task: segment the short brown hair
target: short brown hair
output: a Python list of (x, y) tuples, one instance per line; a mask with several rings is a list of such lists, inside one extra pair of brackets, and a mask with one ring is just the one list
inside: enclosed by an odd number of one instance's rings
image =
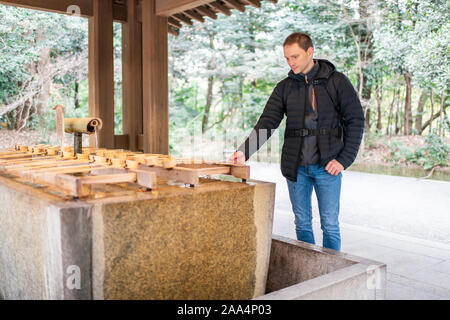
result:
[(283, 45), (283, 47), (287, 45), (291, 45), (295, 43), (296, 43), (300, 46), (299, 47), (306, 51), (310, 48), (308, 47), (314, 47), (313, 43), (309, 35), (305, 33), (299, 32), (295, 32), (288, 36), (285, 41)]

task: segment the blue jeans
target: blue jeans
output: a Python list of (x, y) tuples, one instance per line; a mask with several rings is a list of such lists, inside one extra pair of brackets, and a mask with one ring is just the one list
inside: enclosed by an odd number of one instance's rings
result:
[(342, 173), (336, 176), (329, 174), (324, 167), (319, 168), (319, 165), (299, 166), (298, 171), (297, 182), (287, 180), (288, 184), (289, 192), (295, 219), (296, 232), (298, 240), (310, 243), (315, 244), (312, 225), (312, 191), (314, 187), (318, 202), (320, 216), (321, 226), (323, 233), (323, 247), (329, 248), (339, 251), (341, 247), (341, 241), (339, 223), (338, 219), (339, 213)]

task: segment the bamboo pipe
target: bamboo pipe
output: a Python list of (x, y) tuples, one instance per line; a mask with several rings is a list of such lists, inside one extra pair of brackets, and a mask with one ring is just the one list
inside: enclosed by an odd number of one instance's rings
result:
[(94, 134), (97, 129), (97, 131), (101, 130), (102, 126), (102, 120), (98, 118), (65, 118), (64, 121), (64, 128), (66, 133), (75, 133)]

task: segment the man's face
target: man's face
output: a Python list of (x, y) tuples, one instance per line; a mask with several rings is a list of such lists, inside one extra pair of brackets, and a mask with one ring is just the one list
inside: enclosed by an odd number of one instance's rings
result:
[(314, 49), (310, 46), (307, 51), (306, 51), (299, 47), (300, 46), (296, 43), (284, 46), (284, 54), (288, 64), (292, 70), (295, 74), (302, 73), (307, 73), (304, 71), (309, 71), (308, 69), (313, 66), (313, 55)]

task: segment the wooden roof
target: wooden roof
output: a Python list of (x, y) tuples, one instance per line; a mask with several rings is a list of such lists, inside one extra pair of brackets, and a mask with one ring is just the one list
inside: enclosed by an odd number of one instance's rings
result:
[[(167, 17), (169, 26), (168, 31), (174, 35), (178, 34), (183, 25), (193, 25), (193, 20), (200, 22), (204, 22), (206, 17), (217, 19), (217, 15), (220, 13), (230, 16), (233, 10), (244, 12), (247, 5), (260, 8), (262, 0), (154, 0), (156, 8), (156, 15)], [(0, 4), (12, 5), (31, 9), (48, 11), (59, 13), (72, 13), (67, 10), (76, 6), (80, 9), (80, 15), (84, 17), (91, 17), (93, 14), (93, 5), (92, 0), (0, 0)], [(114, 20), (120, 22), (127, 22), (127, 1), (133, 0), (113, 0), (113, 12)], [(278, 0), (265, 0), (276, 4)], [(139, 0), (143, 2), (149, 0)], [(137, 6), (139, 11), (141, 6)], [(141, 16), (141, 12), (137, 15)]]
[[(193, 20), (204, 23), (206, 17), (213, 19), (217, 19), (217, 14), (221, 13), (229, 16), (232, 14), (231, 10), (235, 9), (244, 13), (247, 4), (260, 9), (262, 0), (199, 0), (195, 1), (165, 0), (156, 0), (157, 9), (156, 14), (160, 16), (164, 16), (168, 17), (169, 28), (169, 32), (176, 35), (182, 27), (182, 24), (193, 25)], [(277, 0), (266, 0), (273, 3), (277, 3)]]

